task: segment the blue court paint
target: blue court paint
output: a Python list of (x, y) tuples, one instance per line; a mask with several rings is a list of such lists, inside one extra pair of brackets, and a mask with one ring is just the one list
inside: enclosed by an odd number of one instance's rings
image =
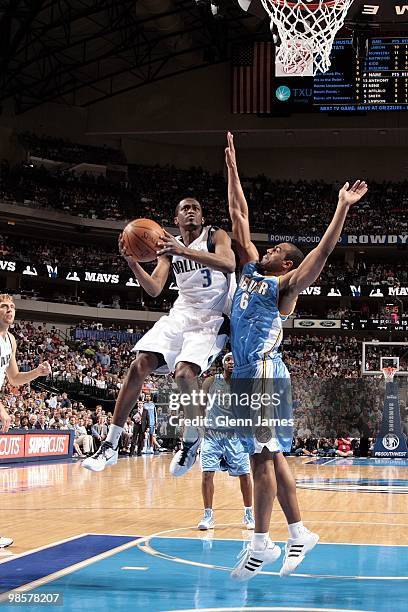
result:
[(80, 562), (127, 543), (135, 539), (135, 537), (126, 536), (84, 535), (64, 543), (48, 547), (40, 551), (31, 553), (0, 564), (0, 594), (19, 587)]
[[(52, 593), (59, 592), (64, 596), (64, 611), (96, 610), (103, 612), (126, 610), (157, 612), (202, 608), (285, 607), (334, 608), (344, 610), (369, 610), (379, 612), (403, 612), (407, 611), (408, 571), (408, 547), (321, 544), (307, 557), (296, 573), (303, 575), (283, 578), (273, 575), (259, 575), (247, 584), (230, 581), (229, 572), (203, 565), (230, 568), (235, 564), (237, 555), (245, 543), (235, 540), (211, 540), (206, 533), (202, 539), (186, 538), (153, 538), (149, 543), (156, 554), (148, 554), (136, 546), (89, 565), (32, 592)], [(281, 559), (265, 569), (271, 572), (279, 572)], [(128, 571), (123, 567), (148, 567), (147, 571)], [(0, 608), (12, 612), (15, 607), (5, 605)], [(34, 606), (24, 606), (28, 610), (35, 610)], [(174, 558), (185, 561), (183, 563), (175, 562)]]
[(408, 459), (397, 459), (375, 458), (343, 458), (339, 457), (335, 458), (325, 457), (316, 458), (306, 462), (304, 465), (328, 465), (332, 467), (341, 466), (359, 466), (382, 467), (408, 467)]

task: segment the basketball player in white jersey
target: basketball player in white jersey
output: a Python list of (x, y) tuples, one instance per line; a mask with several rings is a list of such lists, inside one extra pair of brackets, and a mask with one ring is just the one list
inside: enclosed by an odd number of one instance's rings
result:
[[(14, 337), (9, 331), (9, 327), (14, 323), (15, 313), (15, 306), (12, 296), (5, 294), (0, 294), (0, 409), (1, 433), (5, 434), (9, 430), (11, 419), (1, 399), (1, 390), (3, 386), (6, 374), (11, 385), (15, 387), (27, 384), (38, 377), (49, 375), (52, 371), (48, 362), (43, 363), (33, 370), (28, 372), (19, 372), (16, 360), (16, 342)], [(0, 549), (9, 546), (13, 543), (12, 538), (0, 537)]]
[(208, 530), (215, 526), (213, 507), (214, 487), (214, 476), (216, 471), (228, 471), (229, 475), (239, 478), (244, 507), (243, 523), (248, 530), (254, 529), (254, 520), (252, 508), (252, 483), (250, 473), (249, 455), (244, 449), (241, 442), (232, 427), (228, 423), (231, 414), (230, 403), (228, 399), (230, 392), (230, 382), (234, 364), (232, 353), (227, 353), (223, 358), (223, 373), (206, 378), (203, 384), (202, 389), (207, 398), (206, 420), (207, 425), (202, 443), (200, 456), (202, 473), (202, 492), (204, 507), (204, 515), (198, 526), (198, 530)]
[[(126, 250), (123, 241), (119, 239), (119, 248), (141, 286), (149, 295), (156, 297), (162, 292), (172, 268), (179, 290), (179, 295), (168, 315), (161, 318), (139, 341), (134, 348), (138, 355), (131, 365), (117, 398), (113, 419), (106, 440), (94, 455), (83, 461), (82, 466), (93, 471), (99, 471), (117, 462), (119, 441), (125, 422), (139, 395), (145, 378), (152, 372), (162, 373), (175, 372), (175, 378), (181, 393), (199, 392), (197, 376), (209, 367), (223, 348), (229, 331), (228, 317), (235, 288), (235, 258), (228, 235), (224, 230), (209, 226), (205, 226), (201, 206), (194, 198), (186, 198), (177, 205), (175, 223), (180, 229), (180, 236), (174, 237), (166, 232), (162, 238), (158, 252), (158, 263), (150, 276)], [(181, 476), (194, 465), (200, 442), (200, 434), (197, 427), (184, 427), (182, 449), (176, 453), (169, 469), (174, 476)], [(186, 417), (193, 417), (193, 406), (185, 408)]]

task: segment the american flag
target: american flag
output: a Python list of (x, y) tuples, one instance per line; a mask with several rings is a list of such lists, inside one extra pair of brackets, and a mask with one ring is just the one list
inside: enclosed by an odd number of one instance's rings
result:
[(234, 48), (232, 62), (233, 82), (232, 113), (269, 113), (272, 109), (272, 86), (274, 77), (275, 65), (275, 57), (274, 46), (272, 42), (256, 42)]

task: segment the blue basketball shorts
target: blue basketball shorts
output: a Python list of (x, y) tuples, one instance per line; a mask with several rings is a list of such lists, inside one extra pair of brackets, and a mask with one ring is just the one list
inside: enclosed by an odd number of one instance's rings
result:
[(244, 449), (240, 440), (236, 436), (219, 432), (212, 434), (206, 433), (202, 443), (201, 452), (201, 468), (203, 472), (228, 471), (230, 476), (239, 476), (250, 473), (250, 466), (249, 455)]
[(271, 452), (290, 452), (293, 435), (293, 413), (290, 375), (280, 356), (276, 355), (256, 362), (234, 368), (231, 384), (234, 399), (232, 407), (232, 412), (236, 422), (235, 430), (246, 452), (250, 455), (261, 453), (265, 447)]

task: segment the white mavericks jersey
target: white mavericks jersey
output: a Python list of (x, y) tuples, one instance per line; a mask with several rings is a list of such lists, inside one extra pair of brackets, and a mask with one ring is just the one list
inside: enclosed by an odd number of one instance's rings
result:
[(12, 345), (9, 333), (7, 332), (5, 336), (0, 336), (0, 390), (4, 383), (6, 372), (10, 362), (12, 353)]
[[(172, 256), (172, 268), (179, 291), (179, 295), (174, 304), (173, 308), (188, 308), (210, 310), (228, 315), (230, 314), (232, 299), (236, 289), (236, 282), (235, 273), (224, 273), (220, 271), (216, 271), (199, 263), (186, 259), (181, 256)], [(218, 228), (206, 225), (198, 238), (188, 245), (189, 249), (215, 253), (215, 246), (213, 242), (213, 237)], [(178, 243), (183, 244), (181, 236), (177, 236)]]

